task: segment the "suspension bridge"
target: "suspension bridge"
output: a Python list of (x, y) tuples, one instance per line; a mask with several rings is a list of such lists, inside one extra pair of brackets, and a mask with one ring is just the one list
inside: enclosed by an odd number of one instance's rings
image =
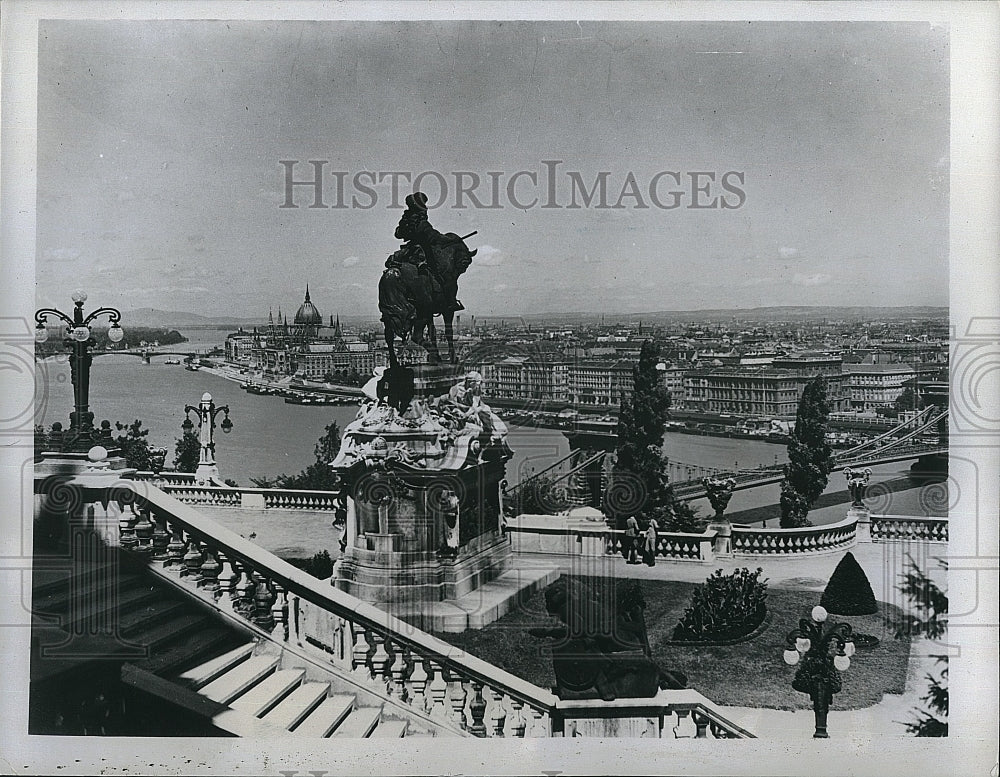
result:
[[(576, 448), (569, 454), (539, 472), (535, 472), (505, 492), (505, 498), (515, 505), (531, 488), (533, 499), (554, 508), (562, 509), (576, 505), (598, 505), (608, 481), (606, 462), (607, 451), (594, 452)], [(833, 471), (863, 467), (942, 455), (948, 452), (947, 431), (948, 411), (929, 406), (919, 413), (891, 429), (857, 446), (834, 453)], [(780, 482), (784, 476), (784, 464), (742, 469), (713, 468), (677, 461), (668, 461), (667, 472), (677, 498), (687, 501), (704, 497), (706, 492), (702, 479), (706, 477), (732, 478), (735, 482), (734, 490), (747, 490)], [(544, 483), (544, 488), (532, 488)]]

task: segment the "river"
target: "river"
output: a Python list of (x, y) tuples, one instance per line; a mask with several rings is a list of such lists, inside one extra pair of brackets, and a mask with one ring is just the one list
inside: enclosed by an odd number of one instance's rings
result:
[[(223, 477), (234, 479), (239, 485), (252, 486), (251, 477), (296, 474), (313, 462), (313, 447), (329, 422), (336, 420), (342, 430), (358, 412), (354, 406), (316, 406), (285, 404), (282, 398), (247, 394), (234, 382), (203, 371), (189, 371), (178, 365), (164, 365), (165, 356), (154, 356), (149, 365), (134, 356), (108, 355), (95, 357), (91, 373), (90, 404), (97, 423), (104, 419), (126, 423), (139, 418), (150, 431), (149, 442), (169, 447), (168, 464), (172, 461), (174, 441), (180, 436), (185, 404), (196, 405), (204, 392), (210, 392), (217, 405), (229, 405), (233, 429), (228, 435), (216, 430), (216, 457)], [(786, 460), (785, 447), (761, 441), (666, 433), (664, 449), (672, 461), (698, 466), (726, 468), (771, 465)], [(512, 426), (508, 440), (515, 454), (508, 466), (507, 479), (514, 484), (530, 472), (539, 470), (570, 452), (566, 438), (559, 431)], [(48, 426), (59, 420), (66, 427), (73, 402), (68, 363), (64, 358), (39, 362), (36, 371), (36, 422)], [(777, 503), (778, 486), (735, 493), (728, 512), (737, 512)], [(923, 514), (919, 495), (894, 494), (890, 512), (902, 514)], [(872, 482), (896, 481), (908, 472), (908, 462), (877, 467)], [(219, 342), (221, 332), (191, 332), (191, 347), (199, 348)], [(840, 507), (818, 511), (812, 518), (824, 524), (844, 515)], [(834, 472), (827, 494), (844, 491), (843, 476)], [(711, 511), (701, 499), (697, 504), (704, 515)]]

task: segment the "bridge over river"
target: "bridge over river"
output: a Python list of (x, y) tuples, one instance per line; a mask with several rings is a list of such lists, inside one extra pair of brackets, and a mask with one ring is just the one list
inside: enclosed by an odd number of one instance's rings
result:
[[(928, 460), (948, 453), (947, 430), (948, 410), (941, 411), (933, 405), (893, 428), (862, 444), (849, 449), (835, 452), (833, 472), (847, 467), (861, 468), (909, 460)], [(603, 450), (597, 452), (578, 446), (571, 453), (508, 490), (507, 497), (515, 501), (533, 484), (544, 483), (547, 491), (556, 493), (552, 501), (577, 505), (590, 504), (596, 506), (607, 484), (606, 458), (608, 454), (606, 443)], [(704, 497), (706, 492), (702, 479), (709, 476), (735, 479), (735, 490), (752, 489), (780, 482), (784, 476), (784, 464), (743, 469), (712, 468), (670, 460), (668, 470), (676, 496), (686, 502)]]

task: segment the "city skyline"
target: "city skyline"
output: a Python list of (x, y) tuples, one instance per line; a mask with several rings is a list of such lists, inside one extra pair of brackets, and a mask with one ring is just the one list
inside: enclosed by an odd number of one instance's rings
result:
[[(37, 301), (61, 303), (69, 266), (109, 304), (255, 318), (269, 304), (300, 299), (306, 281), (329, 313), (377, 317), (376, 284), (386, 256), (399, 246), (393, 235), (407, 181), (420, 173), (433, 203), (442, 179), (449, 188), (447, 203), (429, 214), (436, 228), (467, 235), (479, 254), (460, 282), (460, 295), (472, 315), (717, 309), (781, 305), (948, 305), (948, 29), (917, 23), (792, 23), (280, 22), (45, 22), (41, 26), (39, 74)], [(322, 162), (325, 205), (358, 202), (359, 207), (311, 208), (311, 187), (293, 186), (290, 209), (284, 161), (295, 160), (293, 180), (311, 178), (310, 159)], [(460, 174), (477, 175), (479, 207), (454, 208)], [(608, 208), (582, 204), (603, 172)], [(381, 184), (354, 177), (366, 171), (385, 174)], [(669, 203), (671, 190), (682, 191), (677, 209), (656, 206)], [(716, 208), (690, 207), (720, 199)]]

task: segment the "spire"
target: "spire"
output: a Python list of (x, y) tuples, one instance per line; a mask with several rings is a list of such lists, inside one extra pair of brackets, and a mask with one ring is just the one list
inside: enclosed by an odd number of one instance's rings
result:
[(306, 302), (310, 302), (310, 296), (308, 283), (306, 283), (305, 297), (304, 301)]

